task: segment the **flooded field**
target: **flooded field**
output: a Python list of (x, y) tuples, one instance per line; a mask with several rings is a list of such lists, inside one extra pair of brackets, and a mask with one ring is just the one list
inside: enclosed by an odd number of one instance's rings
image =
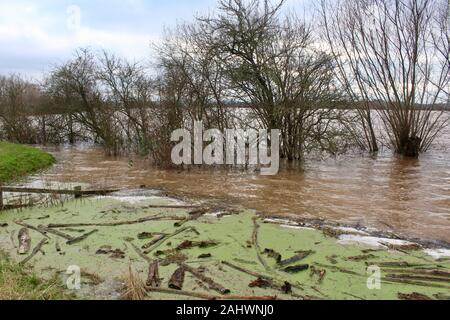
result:
[(101, 149), (89, 146), (63, 147), (56, 149), (46, 148), (56, 156), (58, 164), (48, 171), (37, 177), (33, 177), (34, 181), (87, 183), (99, 187), (136, 187), (142, 185), (153, 188), (160, 188), (172, 193), (201, 198), (209, 198), (241, 205), (263, 213), (293, 215), (309, 218), (320, 218), (352, 224), (357, 224), (395, 232), (401, 237), (443, 241), (450, 242), (450, 132), (447, 131), (434, 148), (418, 160), (400, 159), (392, 155), (387, 151), (376, 157), (357, 155), (350, 155), (334, 159), (308, 161), (303, 169), (283, 169), (277, 176), (265, 177), (253, 172), (214, 170), (157, 170), (145, 161), (127, 158), (111, 158), (104, 155)]
[[(132, 277), (135, 284), (148, 284), (141, 298), (158, 299), (219, 299), (246, 300), (299, 299), (303, 300), (340, 299), (362, 300), (381, 299), (411, 299), (411, 294), (428, 299), (449, 299), (449, 250), (424, 249), (413, 243), (396, 239), (372, 237), (369, 230), (320, 225), (316, 228), (289, 220), (260, 218), (251, 210), (228, 207), (214, 207), (204, 208), (202, 203), (170, 198), (151, 190), (126, 190), (107, 196), (68, 201), (62, 206), (42, 207), (21, 210), (20, 215), (14, 210), (3, 213), (0, 228), (0, 247), (8, 253), (12, 259), (23, 264), (30, 263), (39, 274), (49, 277), (60, 276), (66, 284), (73, 280), (72, 271), (79, 270), (80, 287), (76, 294), (79, 298), (108, 299), (130, 298), (130, 290), (140, 285), (129, 286)], [(367, 277), (377, 270), (383, 271), (377, 291)], [(17, 240), (17, 235), (27, 233), (29, 244)]]

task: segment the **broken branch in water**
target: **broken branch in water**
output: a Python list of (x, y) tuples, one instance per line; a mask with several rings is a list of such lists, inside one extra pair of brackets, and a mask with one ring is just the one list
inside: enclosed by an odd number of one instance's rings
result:
[(176, 250), (181, 250), (190, 249), (194, 247), (198, 247), (203, 249), (213, 247), (218, 245), (219, 243), (215, 241), (196, 241), (186, 240), (181, 243), (181, 244), (177, 246)]
[(52, 229), (59, 228), (66, 228), (87, 227), (112, 227), (117, 226), (137, 224), (151, 221), (170, 220), (182, 220), (186, 218), (182, 217), (177, 217), (169, 216), (165, 217), (160, 215), (155, 215), (147, 217), (136, 220), (111, 223), (86, 223), (64, 224), (49, 224), (48, 227)]
[(154, 209), (152, 208), (159, 209), (191, 209), (200, 208), (200, 206), (196, 205), (150, 205), (142, 207), (142, 209)]
[(326, 270), (324, 269), (318, 269), (314, 266), (311, 266), (311, 270), (310, 277), (313, 277), (314, 275), (318, 276), (318, 280), (320, 284), (326, 276)]
[(152, 263), (152, 260), (141, 251), (134, 243), (130, 242), (131, 245), (138, 255), (149, 263)]
[(317, 263), (314, 264), (319, 267), (328, 269), (339, 272), (348, 274), (362, 277), (366, 277), (366, 275), (360, 274), (356, 272), (340, 267), (333, 265), (329, 265)]
[(146, 283), (147, 286), (152, 287), (160, 287), (161, 283), (161, 279), (159, 275), (159, 264), (158, 260), (152, 261), (154, 262), (149, 263), (148, 277)]
[(369, 263), (372, 265), (376, 265), (383, 268), (407, 268), (418, 267), (422, 267), (429, 266), (426, 264), (414, 264), (406, 262), (401, 262), (396, 261), (392, 262), (373, 262)]
[(65, 244), (72, 245), (78, 243), (84, 240), (90, 236), (91, 235), (99, 231), (100, 230), (95, 229), (95, 230), (89, 232), (79, 237), (71, 239), (72, 240), (67, 241), (67, 243)]
[(65, 239), (66, 240), (70, 241), (74, 239), (73, 237), (69, 235), (64, 233), (57, 230), (52, 229), (42, 226), (38, 226), (38, 227), (41, 231), (45, 233), (49, 233), (60, 237)]
[(436, 269), (430, 268), (432, 269), (384, 269), (384, 272), (391, 273), (404, 273), (420, 275), (435, 276), (437, 277), (450, 278), (450, 272), (446, 270)]
[(212, 279), (199, 272), (199, 271), (185, 264), (180, 264), (180, 266), (200, 280), (207, 284), (210, 288), (211, 289), (218, 292), (223, 295), (231, 293), (230, 292), (230, 290), (225, 288), (221, 285), (217, 283)]
[(410, 294), (408, 294), (398, 293), (398, 298), (401, 300), (416, 300), (414, 301), (423, 300), (432, 300), (431, 298), (423, 294), (417, 293), (418, 292), (414, 292)]
[(46, 233), (46, 232), (39, 228), (25, 223), (24, 222), (14, 221), (14, 223), (20, 226), (36, 231), (42, 234), (44, 237), (49, 238), (49, 237)]
[(21, 222), (15, 221), (16, 224), (32, 230), (36, 231), (40, 233), (44, 236), (49, 239), (48, 233), (56, 235), (63, 238), (67, 240), (71, 240), (74, 238), (69, 235), (64, 233), (57, 230), (54, 230), (43, 226), (39, 226), (37, 227)]
[(182, 290), (184, 282), (185, 276), (185, 270), (183, 267), (179, 267), (173, 274), (170, 279), (168, 285), (170, 289), (178, 290)]
[(290, 294), (294, 297), (300, 298), (306, 300), (310, 300), (311, 297), (291, 293), (292, 288), (297, 288), (295, 289), (303, 290), (303, 288), (297, 285), (290, 283), (286, 281), (280, 281), (275, 279), (271, 276), (260, 274), (246, 269), (226, 261), (221, 261), (221, 263), (233, 269), (252, 276), (270, 281), (272, 285), (272, 289), (280, 290), (286, 294)]
[(278, 263), (279, 266), (281, 267), (285, 267), (289, 265), (300, 261), (304, 259), (310, 255), (314, 253), (315, 252), (310, 250), (308, 251), (300, 251), (294, 256), (288, 259), (283, 260)]
[(48, 243), (48, 240), (44, 238), (44, 239), (40, 241), (38, 245), (34, 248), (31, 254), (21, 262), (20, 263), (21, 265), (25, 265), (28, 262), (40, 251), (41, 251), (42, 247), (47, 243)]
[(179, 234), (184, 232), (190, 230), (194, 231), (196, 229), (192, 227), (186, 227), (184, 228), (178, 229), (178, 230), (171, 234), (164, 237), (160, 240), (154, 244), (145, 251), (144, 254), (148, 254), (150, 253), (161, 245), (167, 240), (178, 235)]
[[(280, 290), (283, 292), (289, 291), (287, 287), (295, 288), (301, 290), (303, 290), (303, 288), (297, 285), (289, 283), (285, 281), (280, 281), (275, 279), (271, 276), (260, 274), (246, 269), (226, 261), (221, 261), (221, 263), (233, 269), (247, 274), (255, 277), (271, 281), (274, 287), (271, 288), (275, 289)], [(297, 295), (293, 295), (293, 296), (297, 296), (304, 299), (307, 299), (307, 297)]]
[(263, 296), (234, 296), (230, 295), (220, 296), (215, 296), (197, 292), (191, 292), (179, 290), (160, 288), (146, 287), (147, 292), (151, 292), (167, 294), (179, 295), (196, 298), (208, 300), (247, 300), (258, 301), (277, 300), (277, 297)]
[(402, 274), (387, 274), (386, 277), (391, 278), (401, 279), (410, 280), (415, 280), (429, 282), (441, 282), (450, 283), (449, 279), (447, 278), (428, 276), (410, 274), (406, 274), (404, 273)]
[(252, 243), (256, 250), (258, 260), (263, 266), (266, 270), (270, 270), (269, 266), (267, 264), (261, 255), (261, 250), (258, 241), (258, 235), (259, 225), (257, 222), (258, 217), (254, 217), (253, 219), (254, 227), (252, 237)]
[(417, 286), (429, 287), (440, 288), (450, 289), (450, 286), (440, 285), (442, 284), (428, 283), (407, 279), (396, 277), (386, 277), (382, 279), (383, 281), (388, 282), (399, 283), (412, 285)]
[(275, 260), (278, 264), (280, 262), (282, 258), (281, 254), (272, 249), (268, 249), (266, 248), (263, 252), (263, 254), (267, 254), (268, 256), (269, 257), (275, 259)]
[(149, 248), (160, 241), (164, 239), (167, 235), (165, 234), (160, 234), (162, 235), (158, 235), (155, 239), (152, 240), (148, 243), (142, 246), (142, 250), (143, 248), (144, 250)]
[(255, 272), (248, 270), (245, 269), (239, 266), (238, 266), (226, 261), (221, 261), (221, 263), (231, 268), (236, 270), (247, 274), (253, 276), (257, 278), (261, 278), (271, 280), (273, 280), (273, 277), (265, 275), (259, 274)]
[(283, 269), (282, 271), (289, 273), (296, 273), (304, 271), (309, 269), (309, 265), (308, 264), (305, 264), (301, 265), (291, 266)]
[(249, 285), (250, 288), (256, 288), (254, 287), (266, 289), (267, 288), (272, 288), (273, 285), (272, 282), (266, 279), (260, 278), (255, 279), (257, 280), (252, 281)]
[(189, 212), (188, 217), (187, 217), (183, 220), (175, 223), (174, 226), (176, 227), (180, 227), (184, 224), (190, 221), (193, 221), (198, 219), (202, 216), (206, 214), (209, 210), (209, 208), (202, 208)]
[(28, 228), (23, 227), (23, 228), (19, 230), (18, 236), (19, 244), (18, 253), (19, 255), (23, 255), (29, 252), (31, 244), (31, 238), (29, 234)]

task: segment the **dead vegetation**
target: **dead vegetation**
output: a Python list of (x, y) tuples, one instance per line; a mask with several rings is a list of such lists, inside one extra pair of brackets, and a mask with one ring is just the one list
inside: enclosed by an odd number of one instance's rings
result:
[[(267, 228), (276, 228), (276, 225), (262, 225), (260, 217), (243, 212), (239, 216), (223, 217), (210, 216), (192, 220), (183, 227), (174, 226), (170, 212), (127, 221), (110, 222), (106, 219), (120, 219), (120, 211), (113, 216), (98, 216), (87, 224), (74, 224), (69, 220), (62, 224), (44, 225), (45, 221), (52, 218), (39, 219), (42, 214), (27, 219), (28, 223), (18, 222), (16, 228), (10, 235), (16, 235), (20, 229), (20, 237), (16, 236), (11, 239), (17, 250), (19, 241), (30, 241), (34, 245), (29, 247), (23, 264), (39, 259), (46, 259), (46, 255), (53, 253), (58, 257), (62, 254), (69, 254), (74, 247), (97, 258), (105, 257), (109, 263), (123, 264), (132, 261), (127, 274), (122, 281), (126, 284), (122, 298), (135, 300), (150, 299), (153, 295), (165, 297), (175, 295), (198, 299), (306, 299), (328, 299), (331, 295), (326, 286), (342, 277), (351, 277), (366, 281), (367, 277), (364, 271), (368, 265), (377, 265), (383, 268), (382, 282), (387, 285), (402, 285), (422, 288), (431, 297), (448, 289), (449, 272), (436, 262), (399, 252), (400, 248), (386, 246), (386, 250), (361, 249), (359, 254), (352, 250), (352, 255), (337, 254), (322, 256), (320, 250), (308, 250), (308, 248), (321, 248), (321, 242), (326, 242), (324, 249), (336, 240), (328, 238), (318, 229), (316, 236), (323, 240), (309, 243), (307, 237), (288, 246), (276, 244), (272, 248), (261, 249), (261, 244), (266, 245)], [(209, 228), (214, 228), (216, 224), (245, 225), (244, 233), (230, 242), (227, 234), (208, 233)], [(120, 230), (125, 227), (131, 237), (123, 237), (129, 234), (120, 234), (116, 240), (121, 241), (122, 247), (117, 243), (110, 245), (96, 242), (95, 237), (103, 237), (102, 228)], [(106, 275), (90, 269), (82, 269), (82, 276), (87, 279), (84, 284), (97, 287), (104, 282), (107, 287)], [(186, 207), (176, 221), (195, 216), (201, 217), (207, 211), (200, 209), (194, 213)], [(230, 256), (221, 248), (230, 245), (238, 249), (243, 256)], [(345, 293), (337, 289), (334, 293), (353, 298), (358, 297), (352, 292)], [(333, 265), (321, 263), (327, 256)], [(301, 234), (301, 230), (291, 230), (293, 234)], [(365, 294), (360, 294), (358, 298), (365, 298)], [(385, 257), (398, 257), (390, 260)], [(90, 230), (95, 225), (98, 229)], [(412, 246), (405, 249), (416, 249)], [(298, 250), (297, 245), (304, 250)]]
[(0, 251), (0, 300), (60, 300), (73, 299), (73, 296), (65, 291), (59, 278), (53, 278), (49, 280), (44, 280), (40, 278), (30, 269), (24, 266), (11, 261), (7, 255)]
[(122, 299), (127, 300), (144, 300), (147, 295), (147, 292), (145, 288), (145, 285), (141, 278), (135, 273), (130, 264), (128, 272), (124, 277), (124, 291)]

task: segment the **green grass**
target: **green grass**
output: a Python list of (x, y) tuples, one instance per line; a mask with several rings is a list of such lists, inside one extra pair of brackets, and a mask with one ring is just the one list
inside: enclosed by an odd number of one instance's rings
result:
[(62, 285), (62, 281), (56, 278), (56, 277), (50, 280), (45, 280), (41, 279), (29, 269), (11, 261), (6, 254), (0, 251), (0, 300), (66, 300), (71, 299), (74, 297), (66, 293)]
[[(57, 279), (47, 280), (40, 279), (37, 275), (28, 269), (17, 264), (11, 261), (5, 253), (0, 252), (0, 300), (54, 300), (67, 299), (70, 297), (65, 294), (60, 282)], [(17, 179), (23, 176), (45, 168), (53, 164), (55, 160), (53, 156), (40, 150), (28, 146), (2, 142), (0, 140), (0, 184)]]
[(3, 142), (0, 141), (0, 183), (4, 183), (21, 177), (27, 174), (29, 174), (45, 168), (53, 164), (55, 160), (53, 156), (41, 150), (27, 146)]

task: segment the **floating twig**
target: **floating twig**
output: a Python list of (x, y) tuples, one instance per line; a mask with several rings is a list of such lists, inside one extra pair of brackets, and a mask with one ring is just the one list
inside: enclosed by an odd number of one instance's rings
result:
[(25, 223), (20, 221), (14, 221), (14, 223), (20, 226), (36, 231), (40, 233), (45, 237), (49, 239), (49, 237), (46, 233), (46, 232), (39, 228)]
[(303, 264), (301, 265), (291, 266), (283, 269), (282, 271), (286, 272), (287, 273), (298, 273), (309, 269), (309, 265), (307, 264)]
[(100, 230), (95, 229), (95, 230), (89, 232), (85, 234), (80, 236), (81, 237), (74, 238), (68, 241), (67, 242), (68, 245), (72, 245), (83, 241), (91, 235), (99, 231)]
[(142, 249), (148, 249), (154, 245), (155, 244), (164, 239), (167, 235), (166, 234), (162, 234), (153, 239), (148, 243), (142, 246)]
[(161, 283), (161, 279), (159, 275), (159, 263), (157, 259), (149, 264), (148, 277), (146, 283), (147, 286), (152, 287), (160, 287)]
[(28, 228), (23, 227), (23, 228), (19, 230), (18, 237), (19, 243), (18, 254), (23, 255), (29, 252), (31, 244), (31, 238), (29, 234)]
[(21, 262), (20, 263), (21, 265), (25, 265), (28, 262), (40, 251), (41, 251), (42, 247), (48, 242), (48, 239), (45, 239), (44, 237), (44, 239), (40, 241), (38, 245), (34, 248), (31, 254)]
[(167, 216), (167, 217), (159, 215), (155, 215), (147, 217), (136, 220), (110, 223), (85, 223), (63, 224), (49, 224), (48, 227), (52, 229), (59, 228), (67, 228), (88, 227), (110, 227), (126, 225), (130, 225), (142, 223), (151, 221), (172, 220), (183, 220), (185, 217), (181, 217)]
[(163, 243), (169, 239), (178, 235), (181, 233), (182, 233), (189, 230), (195, 230), (195, 228), (190, 227), (187, 227), (176, 230), (174, 233), (166, 236), (157, 242), (147, 249), (144, 253), (147, 254), (151, 253), (154, 250), (159, 247)]
[(285, 267), (289, 265), (300, 261), (304, 259), (310, 255), (314, 253), (315, 252), (310, 250), (308, 251), (300, 251), (294, 256), (290, 258), (281, 261), (277, 264), (281, 267)]
[(136, 252), (139, 256), (149, 263), (152, 263), (152, 260), (139, 249), (134, 243), (130, 242), (130, 243), (132, 247)]
[(185, 264), (180, 264), (180, 266), (200, 280), (207, 284), (208, 284), (209, 288), (223, 295), (231, 293), (230, 292), (230, 290), (217, 283), (212, 279), (199, 272), (199, 271)]
[(216, 296), (195, 292), (190, 292), (186, 291), (169, 289), (164, 288), (160, 288), (146, 287), (147, 292), (151, 292), (167, 294), (179, 295), (207, 300), (244, 300), (258, 301), (273, 300), (277, 300), (277, 297), (267, 296), (234, 296), (232, 295)]
[(170, 279), (168, 285), (170, 289), (178, 290), (182, 290), (184, 282), (185, 276), (185, 268), (181, 267), (179, 267), (173, 274)]
[(441, 288), (450, 289), (450, 286), (448, 286), (432, 283), (428, 283), (417, 281), (406, 279), (395, 277), (386, 277), (382, 279), (383, 281), (397, 283), (407, 284), (417, 286), (428, 287)]
[(257, 222), (257, 217), (254, 217), (253, 219), (254, 227), (252, 237), (252, 243), (256, 250), (258, 260), (267, 271), (270, 270), (270, 269), (266, 262), (261, 255), (261, 250), (258, 241), (258, 235), (259, 225)]
[(67, 234), (60, 231), (43, 226), (38, 226), (38, 227), (41, 231), (45, 233), (49, 233), (60, 237), (63, 238), (68, 241), (72, 241), (74, 238), (71, 236)]

